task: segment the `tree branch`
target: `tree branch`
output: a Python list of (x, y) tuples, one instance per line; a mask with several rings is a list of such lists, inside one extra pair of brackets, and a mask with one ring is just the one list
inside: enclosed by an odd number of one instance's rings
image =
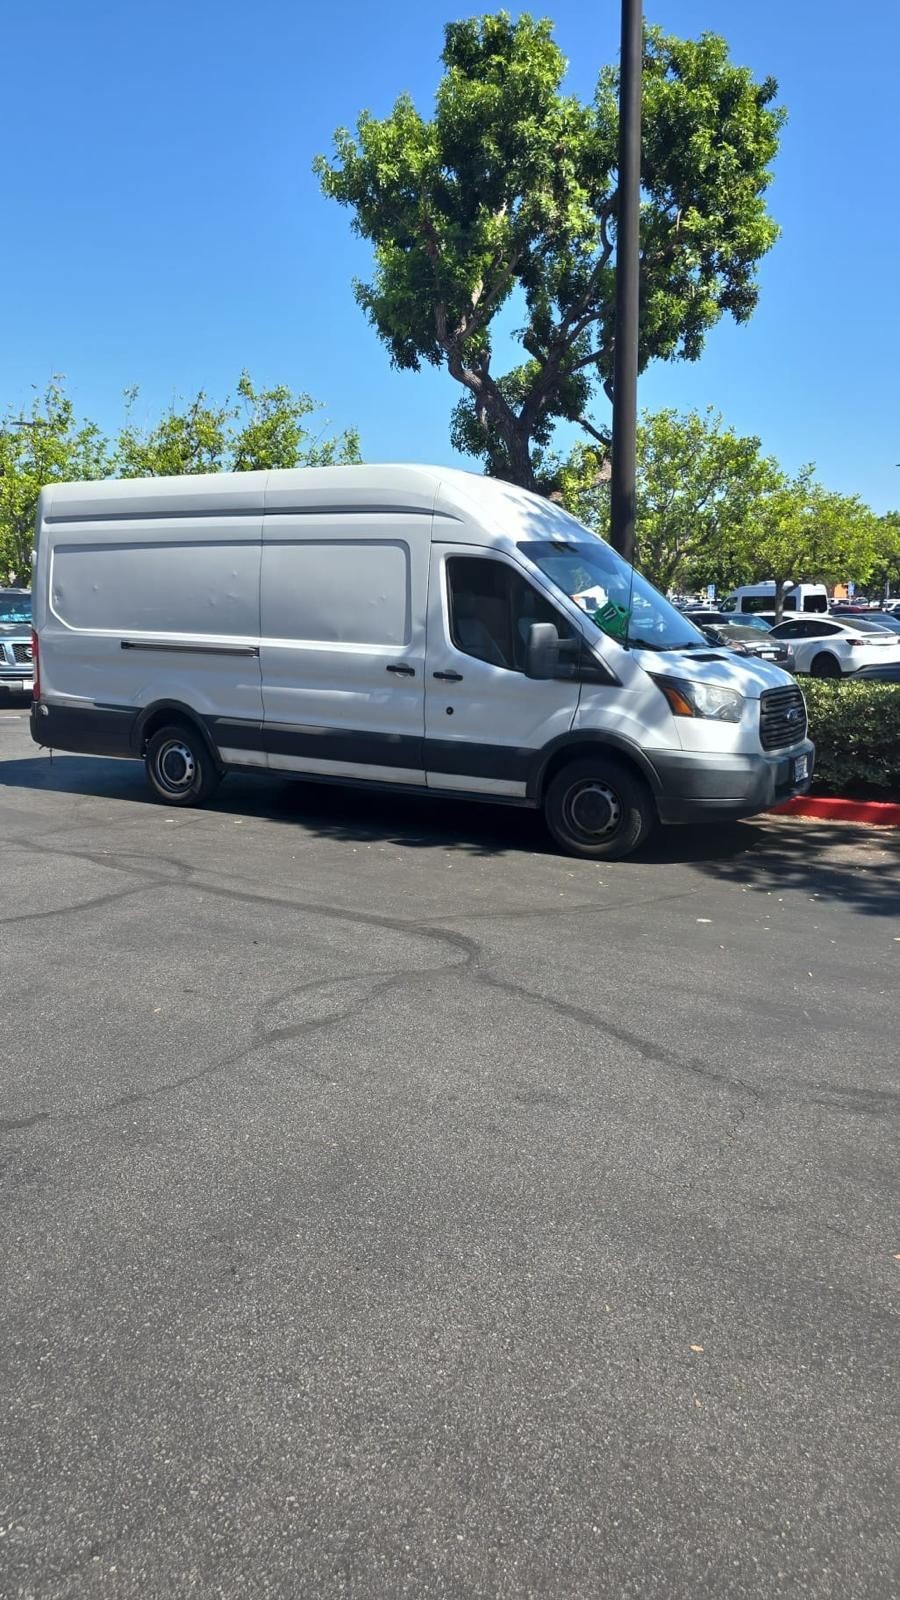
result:
[(480, 299), (483, 289), (483, 280), (478, 286), (472, 298), (471, 314), (463, 319), (458, 326), (456, 332), (458, 338), (465, 340), (485, 326), (493, 311), (508, 289), (516, 266), (521, 257), (522, 250), (513, 253), (509, 261), (499, 272), (493, 287), (484, 300)]
[(464, 361), (458, 338), (449, 331), (446, 308), (441, 302), (435, 305), (435, 324), (438, 341), (445, 353), (449, 373), (474, 396), (478, 419), (483, 425), (487, 415), (495, 423), (508, 449), (511, 461), (519, 463), (520, 470), (528, 455), (527, 441), (520, 426), (518, 418), (489, 371), (489, 355), (483, 356), (477, 368)]
[(577, 425), (590, 435), (598, 442), (608, 449), (610, 445), (610, 439), (609, 434), (597, 429), (589, 420), (583, 417), (578, 417), (576, 420)]
[(456, 336), (449, 331), (446, 306), (441, 302), (437, 302), (434, 308), (435, 329), (438, 342), (446, 357), (449, 372), (459, 383), (470, 390), (477, 398), (481, 395), (484, 385), (484, 373), (479, 374), (475, 369), (467, 365), (462, 356)]
[[(596, 311), (590, 306), (601, 274), (609, 262), (613, 247), (606, 230), (610, 214), (609, 207), (605, 207), (601, 213), (600, 227), (603, 246), (582, 293), (561, 319), (552, 334), (541, 370), (521, 408), (520, 417), (531, 428), (539, 415), (547, 395), (557, 381), (568, 351), (574, 342), (596, 318)], [(571, 365), (570, 371), (590, 363), (583, 360)]]
[[(594, 320), (593, 313), (582, 323), (580, 322), (590, 303), (598, 283), (600, 275), (607, 265), (612, 254), (613, 247), (605, 229), (611, 212), (607, 206), (601, 213), (601, 235), (603, 242), (603, 247), (583, 293), (566, 314), (560, 324), (560, 336), (565, 338), (574, 337)], [(577, 331), (574, 324), (579, 324)]]

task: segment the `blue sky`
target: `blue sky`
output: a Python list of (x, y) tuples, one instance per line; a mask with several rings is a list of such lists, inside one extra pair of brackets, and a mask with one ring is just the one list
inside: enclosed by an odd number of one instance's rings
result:
[[(335, 426), (358, 425), (369, 459), (448, 460), (447, 418), (460, 391), (443, 373), (396, 374), (352, 299), (351, 278), (367, 274), (369, 248), (351, 235), (349, 213), (322, 198), (309, 167), (338, 124), (353, 124), (362, 107), (383, 115), (404, 88), (426, 109), (438, 78), (443, 23), (477, 8), (453, 9), (453, 0), (346, 0), (335, 6), (278, 0), (158, 0), (146, 7), (122, 0), (9, 0), (4, 12), (0, 97), (4, 128), (3, 248), (0, 254), (0, 407), (27, 402), (30, 385), (64, 372), (79, 409), (114, 427), (126, 385), (140, 384), (139, 417), (201, 387), (224, 396), (245, 366), (259, 383), (285, 381), (322, 399)], [(646, 5), (647, 19), (689, 36), (709, 28), (726, 34), (734, 59), (776, 79), (790, 116), (769, 199), (784, 235), (762, 266), (760, 307), (749, 326), (719, 325), (698, 364), (656, 365), (641, 382), (641, 406), (716, 407), (791, 468), (813, 459), (829, 487), (862, 493), (879, 511), (900, 503), (900, 320), (896, 311), (900, 256), (897, 113), (898, 0), (752, 0), (657, 0)], [(588, 98), (598, 67), (617, 51), (618, 0), (557, 0), (531, 9), (554, 18), (557, 39), (571, 62), (568, 88)]]

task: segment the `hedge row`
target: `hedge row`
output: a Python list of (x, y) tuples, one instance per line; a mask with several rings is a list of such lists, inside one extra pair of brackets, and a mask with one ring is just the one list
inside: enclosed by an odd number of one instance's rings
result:
[(875, 682), (802, 678), (800, 682), (808, 706), (810, 736), (816, 744), (816, 771), (814, 789), (832, 794), (861, 794), (877, 790), (882, 797), (900, 797), (900, 685)]

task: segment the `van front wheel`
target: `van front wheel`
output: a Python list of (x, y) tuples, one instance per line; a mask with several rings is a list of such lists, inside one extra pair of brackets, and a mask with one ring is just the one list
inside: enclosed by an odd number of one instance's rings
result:
[(145, 762), (147, 778), (155, 794), (167, 804), (186, 807), (201, 804), (214, 792), (221, 778), (207, 746), (200, 733), (185, 723), (163, 727), (154, 732), (147, 744)]
[(612, 758), (597, 758), (572, 762), (559, 770), (548, 785), (543, 808), (547, 826), (557, 844), (568, 854), (591, 860), (614, 860), (624, 858), (637, 849), (655, 825), (656, 811), (649, 790), (624, 764)]

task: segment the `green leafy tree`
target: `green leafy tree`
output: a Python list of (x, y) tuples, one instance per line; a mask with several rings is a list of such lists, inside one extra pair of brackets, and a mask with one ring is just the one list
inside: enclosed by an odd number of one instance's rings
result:
[(310, 426), (321, 407), (307, 395), (283, 386), (257, 390), (246, 372), (239, 379), (236, 401), (217, 404), (202, 392), (186, 407), (171, 406), (157, 422), (143, 430), (133, 420), (139, 390), (126, 391), (126, 419), (114, 443), (94, 423), (78, 419), (60, 378), (54, 378), (42, 393), (37, 393), (27, 414), (8, 413), (0, 422), (0, 582), (30, 583), (36, 507), (40, 488), (52, 482), (93, 479), (111, 476), (134, 477), (324, 465), (360, 461), (359, 435), (353, 429), (332, 435), (324, 425)]
[(874, 567), (878, 551), (878, 520), (858, 496), (848, 496), (828, 491), (814, 480), (812, 466), (806, 466), (793, 478), (783, 476), (758, 500), (747, 528), (741, 561), (747, 581), (775, 580), (775, 617), (781, 618), (785, 591), (795, 582), (810, 580), (832, 583), (849, 579), (864, 583)]
[(272, 469), (302, 466), (322, 466), (360, 462), (360, 437), (355, 429), (349, 429), (338, 435), (327, 435), (322, 427), (312, 432), (306, 423), (322, 408), (306, 393), (294, 394), (286, 385), (257, 391), (245, 371), (238, 382), (238, 393), (244, 409), (239, 415), (237, 428), (230, 441), (230, 465), (232, 470)]
[(126, 392), (126, 421), (116, 441), (116, 475), (126, 478), (200, 474), (225, 470), (228, 462), (228, 444), (229, 430), (238, 414), (236, 406), (211, 404), (202, 390), (183, 411), (172, 404), (164, 415), (149, 429), (141, 429), (133, 420), (133, 411), (139, 399), (139, 389), (135, 387)]
[(875, 560), (870, 577), (874, 588), (882, 595), (896, 594), (900, 588), (900, 510), (886, 513), (878, 519), (875, 537), (876, 551)]
[[(719, 586), (737, 582), (742, 574), (747, 531), (760, 497), (775, 483), (778, 469), (761, 455), (759, 438), (739, 435), (711, 410), (682, 414), (670, 409), (643, 415), (637, 435), (637, 566), (663, 592), (673, 588), (691, 590), (714, 581)], [(600, 452), (580, 445), (560, 469), (560, 495), (568, 509), (590, 525), (605, 529), (609, 516), (609, 478)]]
[(142, 430), (133, 423), (131, 414), (138, 398), (137, 388), (127, 392), (128, 418), (116, 442), (117, 473), (125, 478), (323, 465), (360, 460), (359, 437), (353, 429), (330, 437), (322, 429), (313, 433), (306, 424), (321, 408), (307, 393), (295, 393), (284, 384), (265, 390), (256, 390), (248, 373), (243, 372), (237, 385), (237, 402), (215, 403), (202, 390), (187, 407), (172, 405), (156, 424)]
[(110, 444), (96, 424), (76, 418), (73, 403), (64, 391), (61, 378), (53, 377), (43, 391), (35, 392), (29, 411), (22, 413), (8, 412), (0, 423), (0, 582), (29, 584), (37, 502), (41, 487), (55, 481), (102, 478), (113, 470)]
[[(483, 460), (487, 471), (548, 493), (559, 488), (559, 463), (549, 446), (558, 421), (574, 423), (603, 447), (607, 432), (592, 416), (595, 399), (611, 392), (614, 356), (614, 277), (617, 209), (617, 69), (604, 66), (592, 105), (560, 92), (566, 65), (548, 22), (499, 13), (448, 25), (433, 118), (424, 118), (405, 94), (385, 120), (362, 114), (355, 134), (337, 131), (334, 159), (315, 162), (324, 192), (352, 210), (355, 230), (375, 245), (373, 280), (356, 285), (356, 297), (399, 368), (418, 370), (423, 362), (446, 368), (466, 392), (453, 420), (454, 442)], [(776, 85), (730, 63), (725, 42), (711, 33), (689, 42), (648, 27), (645, 33), (641, 245), (641, 368), (654, 358), (698, 358), (709, 330), (726, 312), (742, 323), (756, 307), (756, 265), (778, 236), (764, 201), (784, 113), (774, 105)], [(504, 374), (494, 371), (493, 328), (497, 313), (514, 295), (522, 306), (522, 363)]]

